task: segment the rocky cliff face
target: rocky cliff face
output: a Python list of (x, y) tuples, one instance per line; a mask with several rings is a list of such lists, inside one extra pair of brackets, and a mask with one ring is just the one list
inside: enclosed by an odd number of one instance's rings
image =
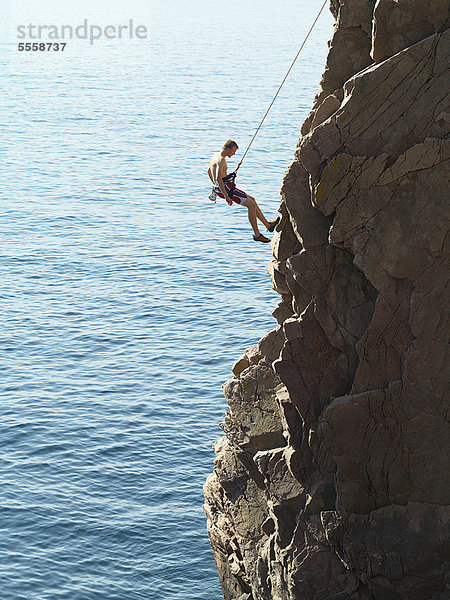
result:
[(448, 598), (445, 561), (448, 556), (449, 497), (447, 407), (444, 394), (448, 388), (448, 208), (446, 190), (449, 170), (447, 132), (449, 37), (446, 0), (330, 0), (336, 26), (320, 90), (302, 130), (302, 137), (282, 185), (281, 222), (272, 242), (274, 258), (269, 267), (273, 287), (282, 297), (274, 315), (279, 325), (238, 361), (233, 369), (234, 377), (224, 387), (229, 406), (223, 426), (225, 436), (217, 442), (215, 467), (205, 486), (208, 528), (225, 600), (319, 600), (330, 599), (423, 600)]

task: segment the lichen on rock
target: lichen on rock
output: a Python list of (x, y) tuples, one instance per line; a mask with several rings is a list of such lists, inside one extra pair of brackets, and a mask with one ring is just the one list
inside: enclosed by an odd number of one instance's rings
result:
[(448, 473), (449, 440), (448, 419), (448, 295), (449, 213), (447, 195), (449, 173), (448, 110), (448, 3), (441, 0), (331, 0), (336, 25), (321, 85), (282, 185), (281, 219), (272, 243), (274, 259), (269, 266), (270, 281), (282, 299), (273, 313), (279, 325), (238, 360), (224, 389), (230, 408), (222, 425), (226, 436), (217, 442), (214, 472), (205, 484), (205, 509), (211, 541), (225, 600), (443, 600), (448, 597), (449, 513), (450, 487)]

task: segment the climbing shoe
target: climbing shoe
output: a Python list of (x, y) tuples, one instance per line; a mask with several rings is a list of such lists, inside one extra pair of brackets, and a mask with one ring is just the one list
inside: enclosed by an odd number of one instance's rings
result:
[(273, 232), (276, 226), (280, 221), (280, 217), (279, 217), (273, 221), (270, 221), (268, 226), (267, 229), (269, 232)]
[(270, 239), (266, 237), (262, 234), (261, 234), (258, 236), (253, 235), (253, 239), (254, 241), (258, 241), (264, 243), (269, 243), (270, 241)]

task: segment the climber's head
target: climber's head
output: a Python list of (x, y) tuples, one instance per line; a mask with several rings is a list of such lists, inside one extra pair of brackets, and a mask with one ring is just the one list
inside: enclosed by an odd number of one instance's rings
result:
[(224, 154), (224, 155), (229, 157), (234, 156), (238, 148), (238, 146), (236, 142), (230, 139), (228, 140), (227, 140), (223, 146), (222, 150)]

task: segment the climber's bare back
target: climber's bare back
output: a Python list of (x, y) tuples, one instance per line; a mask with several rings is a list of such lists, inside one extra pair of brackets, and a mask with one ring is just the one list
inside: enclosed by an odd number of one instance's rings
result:
[(210, 171), (212, 176), (213, 182), (218, 182), (219, 180), (227, 175), (227, 165), (224, 157), (221, 156), (220, 152), (215, 152), (211, 158), (210, 163)]

